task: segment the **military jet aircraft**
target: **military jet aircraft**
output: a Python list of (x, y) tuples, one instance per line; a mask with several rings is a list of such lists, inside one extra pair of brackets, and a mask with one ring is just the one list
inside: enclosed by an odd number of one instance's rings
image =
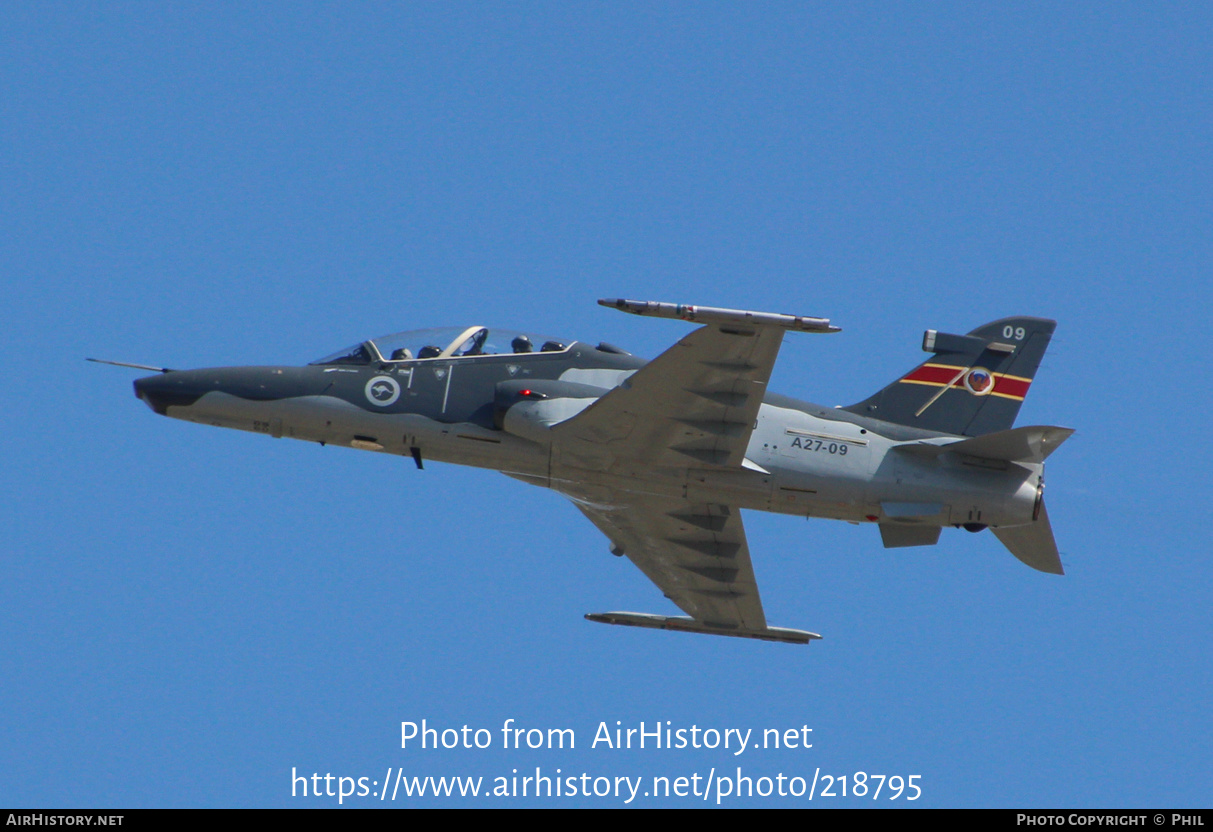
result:
[(866, 399), (850, 407), (828, 408), (767, 392), (767, 385), (785, 332), (837, 333), (828, 319), (623, 299), (604, 299), (599, 304), (633, 314), (682, 319), (702, 325), (648, 363), (616, 347), (475, 326), (404, 332), (369, 340), (301, 367), (276, 366), (181, 370), (108, 362), (158, 372), (134, 382), (135, 394), (159, 414), (193, 422), (410, 457), (420, 469), (428, 459), (487, 468), (564, 494), (608, 537), (612, 554), (627, 557), (689, 617), (617, 612), (586, 615), (595, 622), (806, 644), (820, 635), (768, 625), (755, 581), (740, 508), (876, 524), (885, 548), (934, 545), (945, 527), (991, 531), (1017, 559), (1042, 572), (1063, 573), (1043, 498), (1043, 461), (1074, 431), (1056, 426), (1011, 427), (1054, 331), (1055, 321), (1025, 316), (1000, 319), (961, 335), (927, 330), (921, 345), (929, 359)]

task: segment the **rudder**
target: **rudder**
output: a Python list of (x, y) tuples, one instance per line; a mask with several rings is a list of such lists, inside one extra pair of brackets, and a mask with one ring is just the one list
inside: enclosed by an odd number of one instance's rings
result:
[(934, 355), (909, 373), (862, 402), (846, 407), (847, 411), (889, 422), (957, 435), (974, 436), (1011, 429), (1056, 326), (1055, 320), (1021, 316), (992, 321), (962, 336), (929, 330), (924, 334), (923, 349)]

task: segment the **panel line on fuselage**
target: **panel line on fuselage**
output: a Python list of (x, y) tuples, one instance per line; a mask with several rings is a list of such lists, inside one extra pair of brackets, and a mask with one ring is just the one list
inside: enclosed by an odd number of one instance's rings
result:
[(454, 366), (447, 366), (445, 385), (441, 409), (441, 413), (445, 415), (448, 401), (451, 382)]

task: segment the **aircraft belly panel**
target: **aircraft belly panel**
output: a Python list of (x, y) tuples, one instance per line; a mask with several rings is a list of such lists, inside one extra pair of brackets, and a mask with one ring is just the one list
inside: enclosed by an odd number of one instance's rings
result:
[(334, 396), (308, 396), (270, 401), (254, 401), (219, 392), (210, 392), (188, 407), (170, 406), (168, 416), (198, 423), (296, 439), (411, 456), (411, 448), (418, 447), (425, 458), (486, 468), (509, 468), (520, 473), (547, 475), (548, 452), (535, 443), (470, 423), (445, 424), (417, 414), (372, 413)]

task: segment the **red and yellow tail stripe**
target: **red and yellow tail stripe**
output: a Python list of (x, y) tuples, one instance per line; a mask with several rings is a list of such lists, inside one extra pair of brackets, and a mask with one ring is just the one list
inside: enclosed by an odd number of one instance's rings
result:
[[(963, 372), (958, 376), (963, 367), (930, 363), (925, 363), (901, 379), (900, 382), (937, 387), (947, 386), (950, 381), (953, 388), (965, 389)], [(1031, 379), (1007, 374), (991, 373), (995, 381), (994, 389), (988, 394), (1023, 402), (1031, 383)]]

